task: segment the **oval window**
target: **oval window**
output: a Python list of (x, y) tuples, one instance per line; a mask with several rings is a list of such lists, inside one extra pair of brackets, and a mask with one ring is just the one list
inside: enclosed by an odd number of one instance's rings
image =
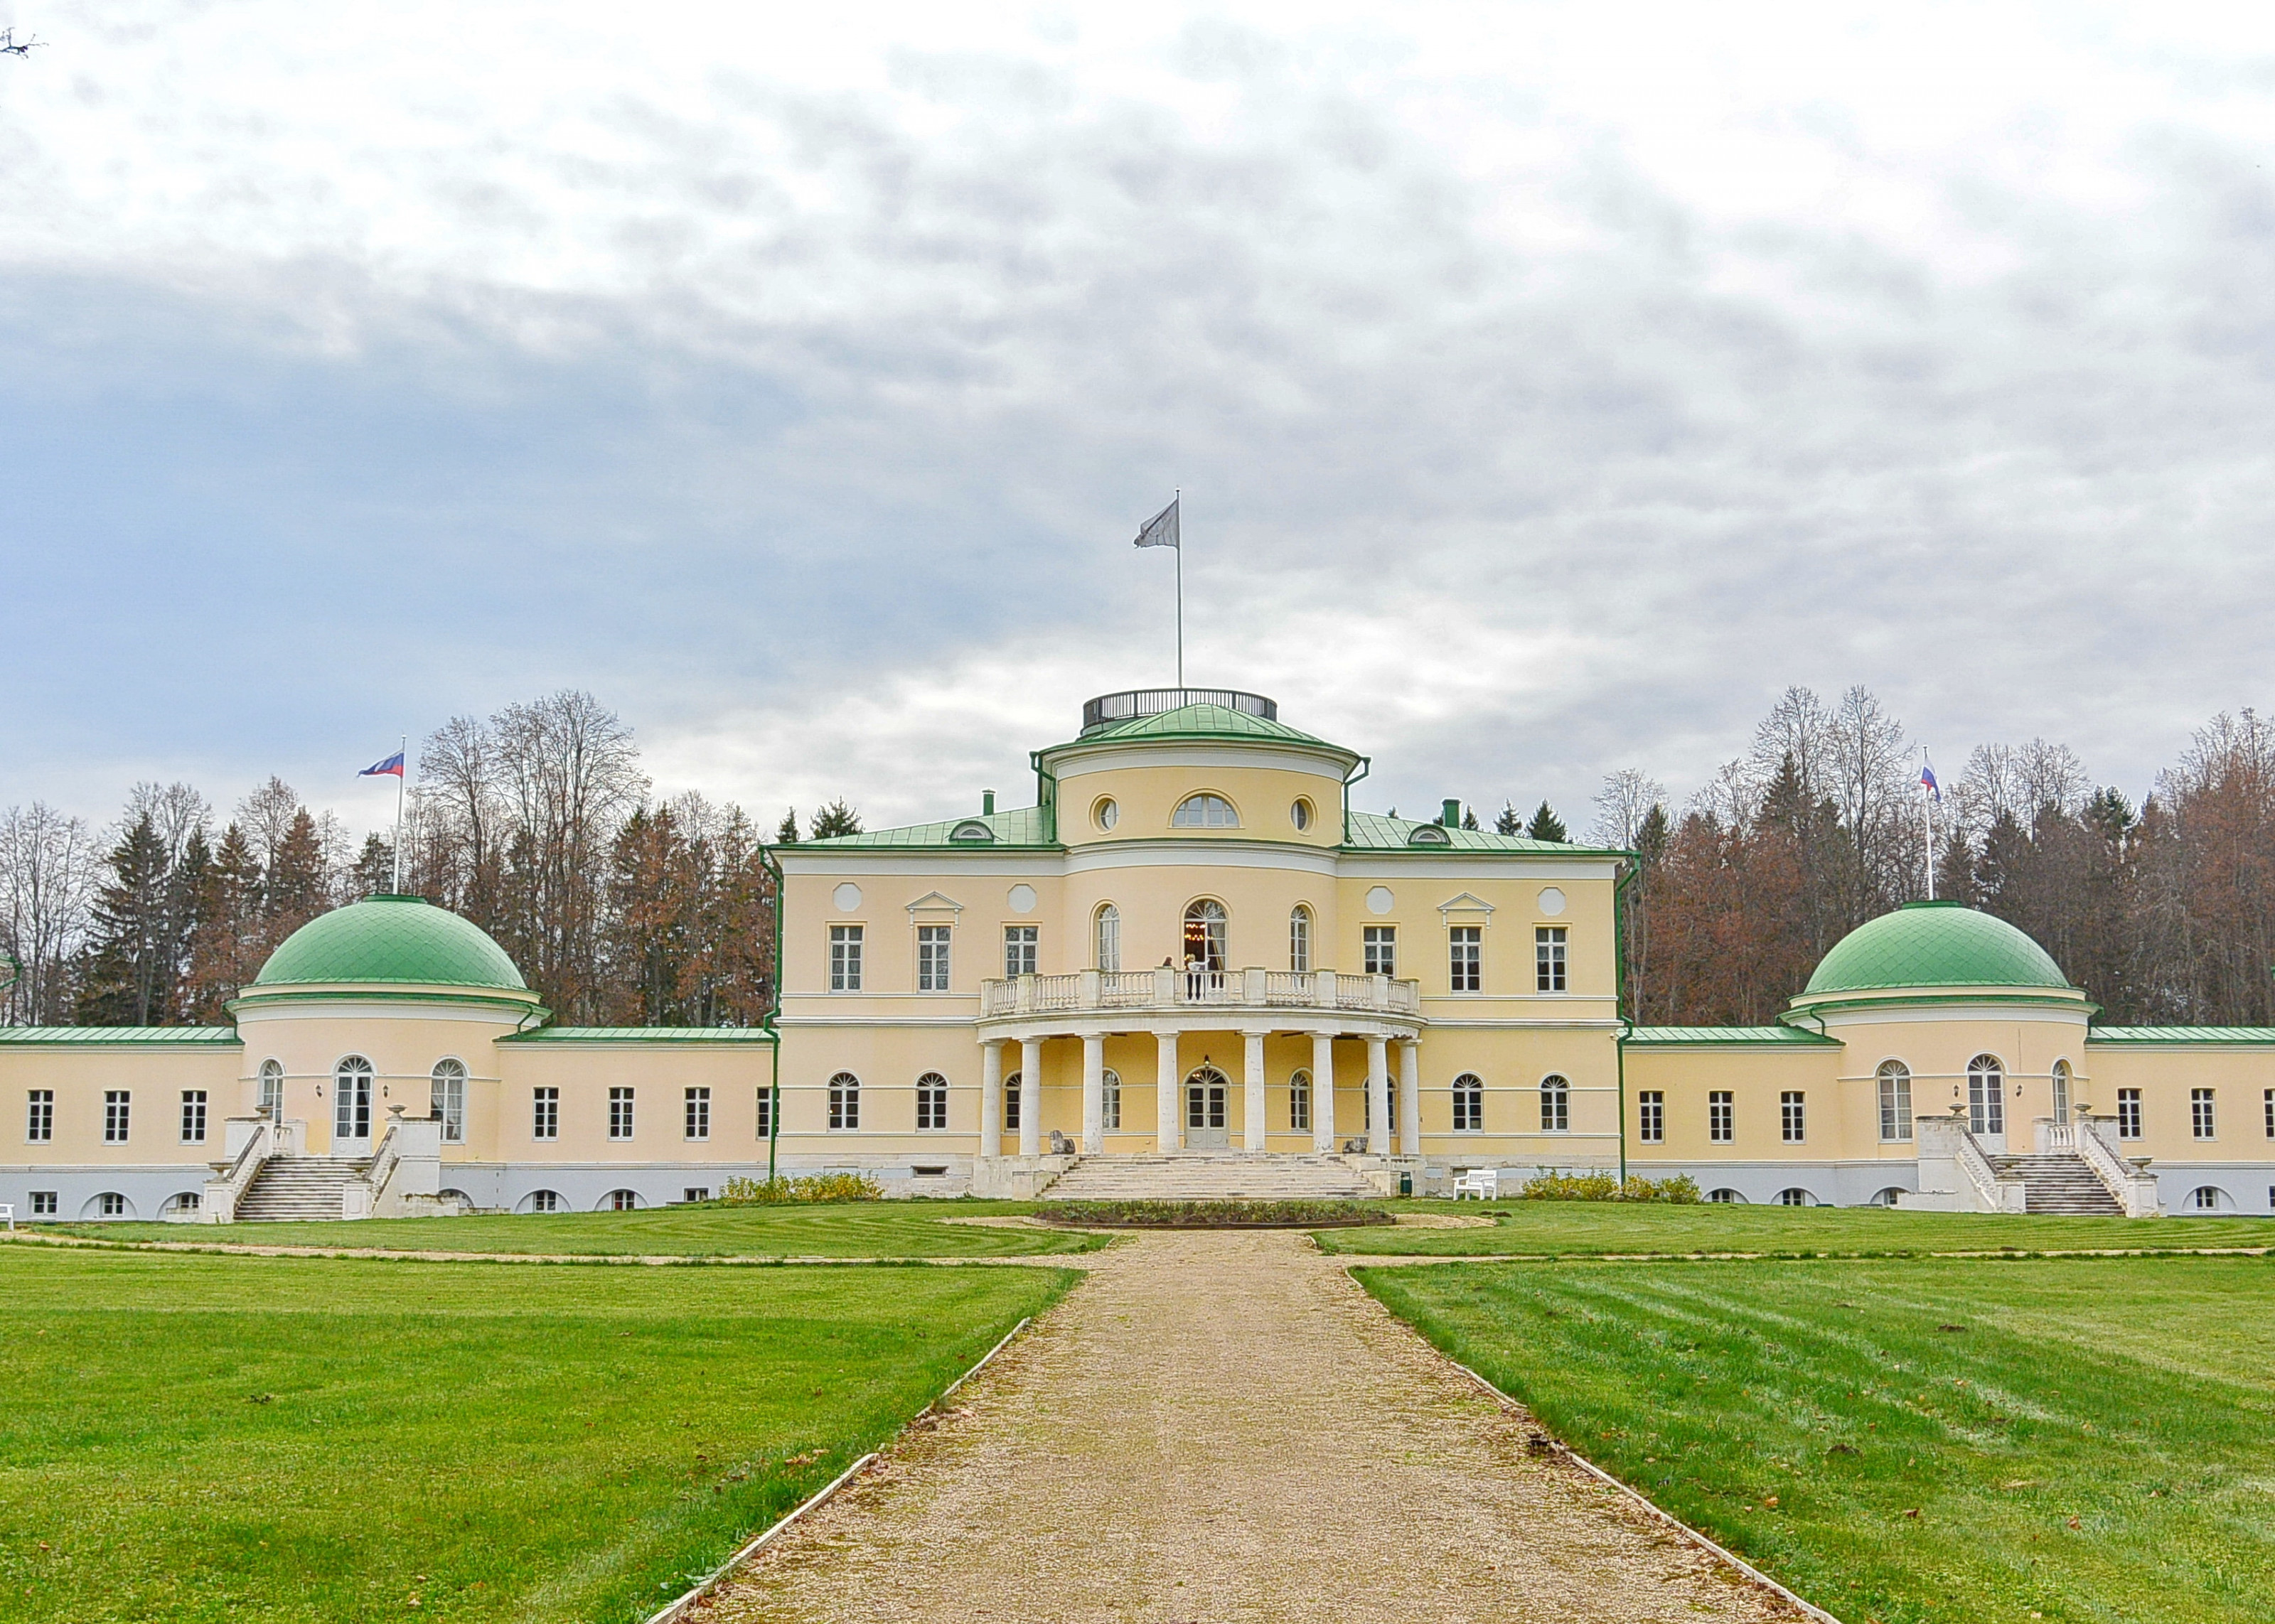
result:
[(1291, 806), (1291, 820), (1297, 832), (1307, 831), (1313, 821), (1313, 809), (1310, 800), (1299, 797)]
[(1111, 797), (1101, 797), (1095, 804), (1092, 811), (1093, 821), (1101, 831), (1111, 831), (1118, 821), (1118, 804)]

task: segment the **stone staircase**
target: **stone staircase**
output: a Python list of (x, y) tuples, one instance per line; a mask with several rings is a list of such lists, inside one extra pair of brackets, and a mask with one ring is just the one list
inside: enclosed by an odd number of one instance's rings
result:
[(2125, 1210), (2082, 1157), (2072, 1153), (1999, 1155), (1989, 1158), (1997, 1172), (2019, 1174), (2024, 1181), (2029, 1213), (2121, 1216)]
[(1319, 1199), (1374, 1197), (1379, 1193), (1363, 1174), (1334, 1154), (1284, 1154), (1226, 1151), (1085, 1156), (1080, 1159), (1045, 1190), (1042, 1199)]
[(345, 1187), (368, 1169), (370, 1162), (314, 1157), (275, 1157), (268, 1159), (236, 1205), (237, 1221), (337, 1220), (343, 1217), (343, 1197)]

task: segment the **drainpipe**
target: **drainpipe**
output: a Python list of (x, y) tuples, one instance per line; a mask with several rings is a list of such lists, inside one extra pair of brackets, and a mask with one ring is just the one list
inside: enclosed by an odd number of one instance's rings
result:
[(1355, 775), (1346, 777), (1342, 782), (1342, 843), (1347, 846), (1351, 842), (1350, 818), (1350, 789), (1357, 782), (1368, 776), (1371, 770), (1371, 758), (1361, 757), (1357, 764), (1357, 770)]
[(1628, 997), (1627, 959), (1624, 927), (1625, 894), (1639, 872), (1639, 861), (1630, 861), (1614, 882), (1615, 1011), (1621, 1028), (1614, 1045), (1617, 1060), (1617, 1091), (1620, 1128), (1619, 1137), (1620, 1182), (1623, 1190), (1628, 1176), (1628, 1125), (1624, 1068), (1625, 1045), (1633, 1033), (1633, 1020), (1625, 1008)]
[(776, 1178), (777, 1155), (781, 1118), (780, 1071), (780, 1038), (777, 1023), (782, 1001), (786, 888), (782, 871), (771, 848), (760, 847), (761, 864), (774, 875), (776, 888), (775, 922), (775, 950), (772, 1007), (760, 1018), (760, 1028), (769, 1033), (772, 1066), (769, 1089), (767, 1182), (771, 1185)]

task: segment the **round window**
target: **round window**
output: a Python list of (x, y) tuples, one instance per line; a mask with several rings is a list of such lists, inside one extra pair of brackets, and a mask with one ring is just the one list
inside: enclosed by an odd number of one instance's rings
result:
[(1309, 799), (1298, 798), (1291, 806), (1291, 820), (1296, 829), (1300, 832), (1308, 830), (1313, 820), (1313, 808)]
[(1112, 797), (1102, 797), (1094, 804), (1092, 814), (1095, 824), (1101, 831), (1111, 831), (1118, 821), (1118, 805)]

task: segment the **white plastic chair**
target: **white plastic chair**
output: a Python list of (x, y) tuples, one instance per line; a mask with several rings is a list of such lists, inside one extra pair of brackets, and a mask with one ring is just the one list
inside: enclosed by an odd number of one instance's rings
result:
[(1454, 1182), (1453, 1196), (1457, 1201), (1466, 1196), (1473, 1196), (1481, 1200), (1498, 1200), (1498, 1170), (1491, 1168), (1474, 1169), (1457, 1175)]
[(15, 1226), (15, 1211), (12, 1204), (0, 1204), (0, 1221), (4, 1221), (7, 1231), (12, 1232)]

